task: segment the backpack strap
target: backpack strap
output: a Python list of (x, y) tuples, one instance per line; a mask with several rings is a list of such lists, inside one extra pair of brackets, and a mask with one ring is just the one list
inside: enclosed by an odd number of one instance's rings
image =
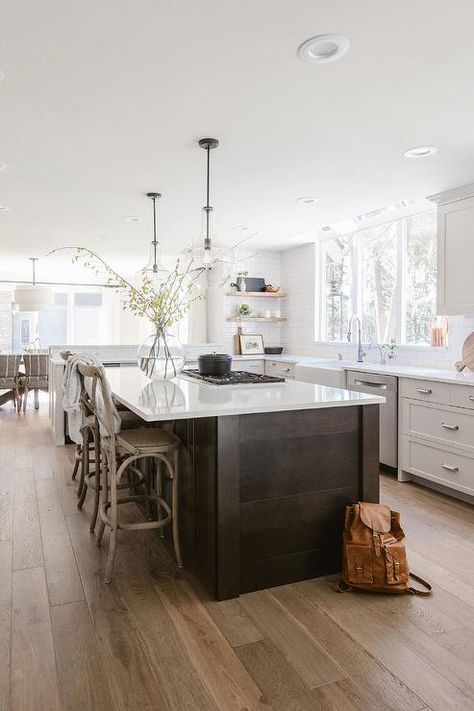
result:
[(335, 586), (335, 590), (340, 593), (349, 592), (353, 590), (352, 586), (345, 582), (343, 578), (340, 578), (337, 582)]
[(427, 582), (420, 577), (410, 572), (409, 577), (415, 580), (426, 588), (426, 590), (420, 590), (412, 587), (408, 587), (407, 592), (411, 594), (423, 596), (427, 596), (431, 595), (432, 590), (432, 586)]

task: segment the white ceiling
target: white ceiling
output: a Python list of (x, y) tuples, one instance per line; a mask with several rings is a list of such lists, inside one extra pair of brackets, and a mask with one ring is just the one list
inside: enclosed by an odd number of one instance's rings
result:
[[(214, 180), (212, 194), (219, 236), (230, 244), (243, 236), (232, 228), (242, 224), (259, 233), (252, 243), (266, 248), (293, 246), (319, 226), (405, 199), (415, 199), (474, 180), (474, 94), (472, 90), (474, 5), (471, 0), (381, 2), (377, 0), (161, 0), (84, 0), (74, 3), (61, 0), (3, 0), (0, 11), (0, 68), (6, 75), (0, 86), (0, 161), (9, 164), (0, 174), (0, 204), (9, 205), (9, 212), (0, 213), (0, 259), (40, 255), (59, 245), (78, 243), (99, 249), (103, 254), (143, 254), (150, 236), (150, 205), (143, 193), (153, 189), (164, 193), (160, 206), (161, 237), (165, 253), (174, 251), (199, 234), (200, 208), (204, 201), (204, 153), (195, 142), (204, 135), (216, 136), (222, 143), (213, 156)], [(344, 34), (352, 43), (348, 55), (333, 64), (305, 65), (296, 56), (297, 45), (310, 36), (327, 32)], [(421, 144), (437, 144), (440, 152), (424, 161), (403, 159), (402, 150)], [(295, 206), (296, 196), (320, 195), (318, 205)], [(142, 222), (123, 222), (125, 215), (138, 215)]]

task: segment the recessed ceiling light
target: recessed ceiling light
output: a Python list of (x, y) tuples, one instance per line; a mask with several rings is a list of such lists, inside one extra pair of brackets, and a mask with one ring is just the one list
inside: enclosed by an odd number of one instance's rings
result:
[(0, 205), (0, 211), (7, 212), (5, 211), (9, 211), (9, 207), (2, 205)]
[(124, 216), (123, 219), (124, 221), (129, 222), (138, 222), (142, 219), (140, 217), (134, 216)]
[(349, 40), (341, 35), (335, 34), (323, 34), (311, 38), (302, 43), (297, 50), (298, 57), (303, 61), (309, 63), (326, 63), (334, 61), (340, 58), (346, 54), (350, 48), (350, 44)]
[(408, 158), (422, 158), (430, 156), (436, 153), (439, 149), (435, 146), (426, 145), (424, 146), (420, 146), (411, 148), (405, 151), (404, 151), (403, 155)]
[(302, 196), (304, 197), (300, 197), (296, 198), (295, 203), (298, 204), (312, 204), (318, 201), (321, 198), (314, 196)]

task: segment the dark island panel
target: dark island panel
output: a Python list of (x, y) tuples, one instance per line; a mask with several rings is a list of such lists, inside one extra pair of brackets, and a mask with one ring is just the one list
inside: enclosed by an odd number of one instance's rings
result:
[(297, 493), (334, 489), (354, 485), (358, 478), (359, 462), (357, 458), (348, 458), (346, 453), (355, 451), (359, 446), (359, 408), (347, 408), (348, 412), (342, 413), (335, 408), (327, 410), (320, 410), (315, 418), (315, 411), (299, 411), (295, 413), (275, 413), (271, 420), (271, 427), (263, 426), (268, 415), (251, 415), (241, 421), (239, 434), (240, 452), (240, 497), (242, 502), (275, 497), (287, 496)]
[(180, 468), (180, 525), (185, 566), (192, 568), (218, 599), (236, 597), (242, 592), (332, 573), (339, 571), (344, 506), (360, 499), (378, 502), (378, 405), (367, 405), (284, 412), (205, 418), (176, 423), (177, 433), (183, 443)]
[(339, 544), (344, 520), (345, 506), (358, 499), (358, 489), (355, 485), (346, 488), (308, 494), (305, 493), (284, 498), (252, 502), (241, 506), (240, 528), (241, 534), (241, 563), (260, 561), (271, 558), (283, 557), (303, 551), (308, 551)]
[(335, 546), (306, 551), (282, 557), (247, 563), (242, 564), (242, 580), (240, 594), (272, 587), (331, 574), (340, 570), (342, 565), (341, 558), (341, 547), (339, 544)]

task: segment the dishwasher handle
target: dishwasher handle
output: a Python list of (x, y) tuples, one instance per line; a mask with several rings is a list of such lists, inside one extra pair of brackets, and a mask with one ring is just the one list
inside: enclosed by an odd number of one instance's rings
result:
[(376, 388), (381, 389), (387, 389), (387, 384), (379, 382), (373, 382), (362, 380), (356, 379), (354, 382), (355, 385), (360, 385), (366, 387)]

